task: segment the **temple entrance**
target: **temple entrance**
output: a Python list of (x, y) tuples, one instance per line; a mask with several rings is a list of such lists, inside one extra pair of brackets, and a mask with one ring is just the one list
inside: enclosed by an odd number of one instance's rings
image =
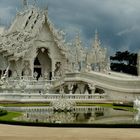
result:
[(38, 54), (34, 61), (34, 77), (38, 80), (42, 78), (42, 79), (47, 80), (51, 80), (51, 58), (50, 60), (48, 49), (42, 48), (40, 49), (38, 49)]
[(34, 68), (34, 74), (37, 74), (33, 76), (38, 80), (41, 76), (42, 78), (41, 68)]

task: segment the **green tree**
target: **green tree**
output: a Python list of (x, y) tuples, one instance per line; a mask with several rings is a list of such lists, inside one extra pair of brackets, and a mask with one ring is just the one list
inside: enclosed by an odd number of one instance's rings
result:
[(127, 51), (122, 52), (118, 51), (115, 55), (110, 57), (111, 63), (111, 70), (119, 72), (128, 73), (128, 74), (137, 75), (137, 54), (135, 53), (131, 53)]

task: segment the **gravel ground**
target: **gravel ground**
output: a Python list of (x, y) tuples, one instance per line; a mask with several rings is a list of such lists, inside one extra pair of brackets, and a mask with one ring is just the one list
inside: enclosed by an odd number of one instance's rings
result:
[(40, 127), (33, 127), (19, 126), (5, 125), (1, 125), (0, 123), (0, 140), (140, 140), (140, 130), (138, 129), (133, 129), (127, 128), (129, 129), (111, 128), (112, 129), (108, 128), (58, 128)]

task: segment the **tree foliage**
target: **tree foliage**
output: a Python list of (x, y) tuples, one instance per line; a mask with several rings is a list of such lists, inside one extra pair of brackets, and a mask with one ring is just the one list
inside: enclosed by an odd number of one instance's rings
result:
[(127, 51), (122, 52), (118, 51), (119, 52), (116, 52), (115, 56), (111, 56), (110, 58), (111, 62), (111, 70), (119, 72), (122, 72), (134, 75), (137, 75), (137, 54), (135, 53), (131, 53)]

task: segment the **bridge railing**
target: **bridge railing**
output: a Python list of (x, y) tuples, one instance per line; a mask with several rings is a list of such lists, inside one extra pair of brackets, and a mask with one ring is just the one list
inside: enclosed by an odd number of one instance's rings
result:
[(107, 95), (105, 94), (47, 94), (45, 97), (45, 98), (50, 100), (53, 99), (53, 100), (56, 99), (64, 99), (77, 100), (81, 100), (96, 99), (105, 99)]
[(3, 99), (18, 99), (16, 100), (20, 99), (18, 100), (23, 99), (38, 99), (42, 100), (40, 99), (44, 100), (44, 99), (49, 101), (54, 100), (64, 99), (69, 100), (88, 100), (103, 99), (107, 99), (107, 95), (105, 94), (45, 94), (29, 93), (31, 94), (24, 93), (20, 94), (20, 93), (13, 94), (15, 93), (0, 93), (0, 100)]
[(37, 80), (30, 76), (21, 76), (19, 77), (13, 78), (11, 77), (7, 79), (7, 80), (10, 85), (22, 84), (31, 85), (29, 86), (38, 85), (52, 84), (53, 80), (47, 80), (43, 79)]

